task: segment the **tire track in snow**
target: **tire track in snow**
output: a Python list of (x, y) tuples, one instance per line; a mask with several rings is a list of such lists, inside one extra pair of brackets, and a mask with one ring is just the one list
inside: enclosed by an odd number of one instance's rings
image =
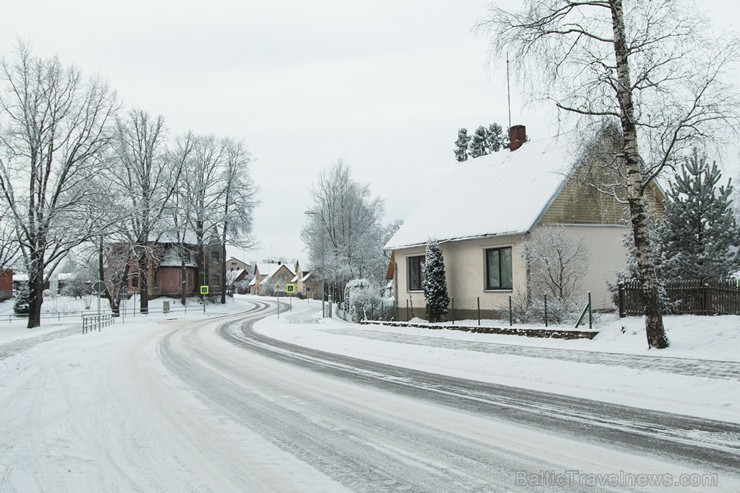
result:
[(470, 410), (547, 430), (558, 430), (577, 436), (588, 436), (599, 442), (637, 449), (644, 453), (671, 456), (678, 460), (688, 460), (701, 465), (733, 469), (740, 460), (740, 425), (648, 410), (614, 404), (490, 383), (472, 381), (377, 363), (311, 349), (270, 338), (254, 331), (250, 322), (237, 331), (221, 328), (220, 334), (232, 343), (288, 362), (389, 390)]

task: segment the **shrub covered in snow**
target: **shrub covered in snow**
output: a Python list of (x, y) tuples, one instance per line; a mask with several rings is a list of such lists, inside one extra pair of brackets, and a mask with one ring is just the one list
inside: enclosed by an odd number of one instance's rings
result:
[(14, 313), (17, 315), (25, 315), (29, 314), (29, 300), (30, 296), (28, 290), (24, 288), (18, 291), (15, 296), (14, 307)]
[[(547, 303), (547, 319), (548, 323), (556, 324), (560, 324), (571, 320), (575, 321), (579, 314), (579, 307), (571, 300), (564, 300), (557, 298), (548, 298)], [(530, 323), (539, 322), (545, 323), (545, 304), (544, 299), (531, 301), (526, 311), (525, 320)]]
[(358, 321), (365, 318), (365, 309), (371, 306), (380, 304), (381, 300), (379, 288), (366, 279), (356, 279), (347, 283), (345, 288), (344, 299), (345, 305), (347, 312), (351, 313), (353, 321)]

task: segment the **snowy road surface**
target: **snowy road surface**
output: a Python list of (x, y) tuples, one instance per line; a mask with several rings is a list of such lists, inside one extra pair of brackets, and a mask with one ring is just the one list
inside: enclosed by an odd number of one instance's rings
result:
[(172, 320), (117, 327), (84, 336), (77, 334), (0, 346), (0, 413), (0, 492), (198, 491), (227, 492), (352, 491), (367, 492), (428, 491), (740, 491), (738, 425), (656, 413), (579, 399), (439, 376), (324, 353), (271, 340), (250, 330), (253, 321), (272, 311), (273, 304), (254, 301), (249, 312), (199, 320)]

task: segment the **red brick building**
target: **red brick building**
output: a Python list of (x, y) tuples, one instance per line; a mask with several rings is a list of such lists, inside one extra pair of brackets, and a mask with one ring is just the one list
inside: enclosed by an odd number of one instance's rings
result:
[(6, 300), (12, 297), (13, 289), (13, 271), (9, 269), (0, 270), (0, 301)]
[[(161, 242), (149, 242), (147, 247), (149, 256), (146, 272), (140, 272), (136, 260), (129, 256), (128, 244), (113, 245), (106, 272), (106, 281), (109, 286), (121, 286), (118, 293), (112, 293), (118, 297), (123, 290), (128, 297), (141, 291), (140, 276), (145, 275), (147, 280), (147, 290), (149, 299), (165, 296), (178, 298), (181, 294), (181, 288), (184, 284), (186, 296), (198, 295), (200, 285), (209, 285), (209, 293), (220, 293), (222, 260), (221, 255), (221, 246), (217, 244), (207, 246), (203, 255), (206, 264), (200, 255), (196, 255), (197, 247), (188, 243), (181, 248), (177, 243)], [(128, 259), (128, 272), (125, 268)]]

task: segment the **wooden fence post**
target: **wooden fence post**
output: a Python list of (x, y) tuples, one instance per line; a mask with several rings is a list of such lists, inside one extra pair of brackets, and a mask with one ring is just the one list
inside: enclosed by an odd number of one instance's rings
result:
[(625, 288), (624, 283), (620, 281), (618, 284), (618, 303), (619, 317), (624, 319), (625, 315), (625, 308), (624, 304), (625, 300)]

